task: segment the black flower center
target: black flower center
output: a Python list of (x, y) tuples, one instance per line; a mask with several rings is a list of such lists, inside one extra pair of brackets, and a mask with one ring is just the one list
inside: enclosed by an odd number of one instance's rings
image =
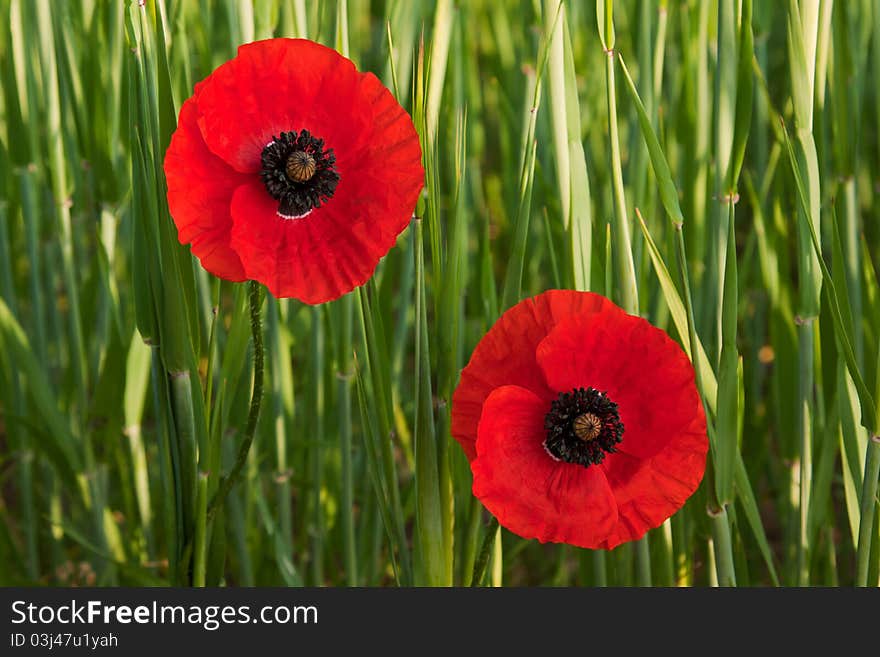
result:
[(324, 141), (311, 135), (306, 129), (299, 132), (283, 132), (264, 147), (261, 156), (262, 168), (260, 174), (268, 192), (273, 198), (279, 201), (278, 215), (290, 219), (303, 216), (332, 198), (340, 178), (335, 168), (336, 160), (332, 149), (325, 149)]
[(575, 389), (571, 392), (560, 393), (557, 399), (552, 402), (550, 410), (545, 417), (545, 427), (547, 434), (544, 444), (546, 451), (555, 459), (585, 466), (602, 463), (606, 453), (616, 452), (616, 445), (623, 440), (624, 426), (620, 419), (617, 404), (610, 400), (604, 393), (590, 387)]

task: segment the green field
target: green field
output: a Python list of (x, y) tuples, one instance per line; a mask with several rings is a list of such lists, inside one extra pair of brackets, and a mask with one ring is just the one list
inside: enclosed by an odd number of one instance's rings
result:
[[(875, 197), (880, 181), (880, 5), (868, 0), (626, 0), (146, 0), (0, 0), (0, 585), (446, 586), (450, 585), (877, 586), (880, 576), (877, 478), (880, 471), (880, 221)], [(426, 186), (410, 224), (367, 284), (338, 300), (317, 307), (264, 293), (265, 388), (254, 440), (227, 498), (214, 497), (238, 457), (248, 421), (255, 364), (247, 285), (210, 276), (178, 241), (166, 201), (163, 159), (181, 106), (198, 83), (249, 41), (281, 36), (309, 38), (334, 48), (380, 78), (412, 116), (422, 144)], [(596, 291), (667, 331), (692, 357), (709, 424), (708, 476), (683, 509), (641, 540), (606, 552), (528, 541), (495, 526), (472, 490), (469, 462), (450, 433), (450, 403), (462, 369), (481, 336), (514, 303), (552, 288)]]

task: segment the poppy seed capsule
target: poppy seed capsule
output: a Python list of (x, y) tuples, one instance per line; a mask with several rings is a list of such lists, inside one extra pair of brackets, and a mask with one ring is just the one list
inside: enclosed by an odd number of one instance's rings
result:
[(288, 178), (292, 181), (301, 183), (309, 180), (314, 176), (316, 169), (316, 161), (309, 153), (302, 151), (294, 151), (289, 156), (286, 162), (285, 171)]
[(602, 426), (602, 422), (597, 416), (592, 413), (584, 413), (573, 420), (573, 429), (576, 436), (584, 441), (590, 441), (595, 439), (600, 433)]

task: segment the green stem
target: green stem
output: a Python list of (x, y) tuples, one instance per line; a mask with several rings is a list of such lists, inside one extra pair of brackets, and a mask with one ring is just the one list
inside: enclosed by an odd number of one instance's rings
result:
[(797, 429), (800, 440), (799, 489), (797, 563), (797, 582), (799, 586), (806, 586), (809, 582), (809, 517), (810, 491), (812, 480), (812, 457), (811, 390), (813, 382), (813, 320), (806, 320), (798, 329), (799, 375)]
[(618, 270), (618, 283), (620, 287), (620, 299), (622, 307), (631, 314), (638, 314), (638, 298), (636, 278), (631, 242), (623, 180), (616, 105), (615, 68), (615, 52), (609, 49), (606, 53), (606, 74), (607, 104), (611, 150), (612, 179), (614, 198), (614, 226), (615, 238), (613, 242), (615, 249), (615, 264)]
[(479, 538), (480, 519), (482, 515), (482, 511), (483, 507), (478, 498), (473, 497), (470, 506), (470, 512), (467, 525), (464, 534), (464, 543), (461, 567), (462, 586), (471, 586), (474, 567), (476, 562), (477, 552), (477, 545)]
[(247, 423), (242, 441), (233, 467), (229, 474), (221, 479), (217, 491), (211, 500), (207, 513), (207, 518), (209, 523), (223, 504), (230, 491), (237, 482), (244, 468), (256, 432), (263, 392), (264, 374), (264, 354), (260, 312), (262, 303), (261, 286), (255, 281), (248, 281), (248, 293), (252, 334), (254, 350), (254, 382)]
[(201, 472), (198, 476), (197, 488), (196, 521), (194, 543), (194, 556), (193, 587), (204, 587), (206, 582), (206, 570), (207, 524), (206, 520), (207, 508), (208, 473)]
[(636, 566), (637, 584), (641, 587), (648, 587), (652, 586), (651, 560), (650, 555), (650, 548), (647, 534), (635, 542), (636, 558)]
[[(169, 387), (173, 428), (171, 435), (177, 466), (178, 491), (180, 500), (184, 533), (188, 540), (192, 540), (191, 532), (195, 522), (195, 513), (194, 504), (196, 493), (197, 452), (194, 407), (192, 396), (192, 385), (189, 371), (169, 372)], [(185, 567), (188, 562), (183, 561)]]
[(324, 551), (325, 518), (321, 496), (324, 484), (323, 458), (325, 433), (324, 424), (325, 402), (324, 367), (325, 342), (323, 318), (324, 309), (320, 306), (312, 308), (311, 327), (311, 351), (313, 355), (311, 367), (311, 376), (313, 391), (312, 405), (313, 413), (313, 421), (309, 426), (316, 439), (310, 454), (311, 504), (311, 521), (313, 526), (311, 544), (311, 557), (310, 561), (312, 585), (319, 586), (324, 584)]
[[(694, 366), (696, 386), (702, 398), (704, 394), (702, 375), (702, 369), (698, 362), (698, 346), (696, 334), (695, 320), (687, 260), (686, 247), (683, 232), (683, 227), (682, 223), (675, 223), (678, 266), (683, 288), (683, 301), (686, 309), (689, 349), (689, 353)], [(708, 407), (704, 399), (704, 409)]]
[[(218, 323), (222, 281), (218, 279), (213, 282), (211, 314), (212, 317), (209, 337), (208, 352), (208, 357), (205, 376), (206, 382), (205, 399), (206, 423), (210, 428), (215, 365), (216, 361), (217, 327)], [(206, 463), (212, 462), (206, 459)], [(211, 435), (210, 430), (207, 435)]]
[(605, 550), (594, 550), (592, 553), (592, 560), (594, 585), (598, 587), (606, 587), (608, 583), (607, 573), (606, 554)]
[(856, 585), (862, 587), (867, 586), (870, 561), (871, 548), (878, 483), (878, 477), (880, 477), (880, 434), (871, 438), (868, 444), (860, 504), (860, 516), (858, 542), (856, 559), (857, 565)]
[(478, 557), (474, 565), (473, 575), (471, 581), (471, 586), (480, 586), (484, 577), (490, 554), (492, 551), (499, 528), (499, 523), (496, 517), (492, 516), (487, 527)]
[(722, 507), (719, 511), (712, 514), (713, 532), (714, 539), (713, 544), (718, 585), (722, 587), (729, 587), (736, 586), (735, 572), (730, 529), (726, 507)]
[(353, 512), (354, 498), (352, 448), (351, 405), (351, 381), (353, 374), (353, 365), (351, 361), (352, 347), (352, 319), (353, 299), (350, 294), (340, 300), (341, 324), (341, 337), (340, 366), (342, 371), (338, 372), (339, 435), (341, 458), (342, 492), (341, 498), (342, 506), (341, 512), (346, 583), (350, 586), (356, 586), (358, 578), (357, 569), (357, 550)]

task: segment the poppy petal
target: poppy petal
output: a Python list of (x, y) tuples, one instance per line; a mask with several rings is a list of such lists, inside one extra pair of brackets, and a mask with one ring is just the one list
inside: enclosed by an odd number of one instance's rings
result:
[(246, 178), (231, 168), (207, 148), (197, 125), (197, 98), (201, 85), (194, 95), (181, 106), (178, 127), (173, 135), (164, 160), (169, 210), (178, 230), (178, 239), (183, 244), (191, 244), (192, 251), (205, 269), (217, 276), (232, 281), (242, 281), (246, 278), (241, 261), (230, 245), (230, 234), (232, 227), (230, 204), (233, 192)]
[(609, 454), (600, 466), (605, 472), (618, 506), (619, 519), (602, 547), (611, 549), (624, 542), (640, 539), (649, 529), (657, 527), (678, 510), (700, 485), (705, 471), (708, 448), (705, 416), (701, 410), (687, 429), (675, 435), (663, 449), (650, 459), (639, 459), (622, 452)]
[(616, 307), (604, 297), (593, 293), (564, 290), (550, 290), (540, 295), (523, 301), (512, 307), (500, 317), (475, 348), (468, 365), (464, 368), (453, 398), (451, 433), (463, 448), (469, 460), (474, 459), (478, 425), (484, 402), (493, 389), (508, 384), (522, 386), (549, 399), (554, 395), (545, 383), (543, 373), (536, 362), (535, 349), (559, 321), (574, 316), (588, 316)]
[(232, 245), (241, 257), (247, 277), (263, 282), (275, 297), (294, 297), (308, 303), (315, 304), (339, 297), (367, 280), (383, 254), (362, 223), (346, 226), (337, 214), (322, 207), (303, 218), (286, 219), (277, 215), (277, 202), (267, 194), (261, 182), (252, 180), (234, 191), (231, 207), (233, 220)]
[(521, 387), (510, 385), (495, 389), (485, 400), (478, 428), (477, 455), (471, 466), (474, 477), (473, 492), (505, 527), (526, 538), (536, 538), (540, 541), (564, 542), (583, 547), (595, 548), (601, 545), (618, 520), (617, 505), (603, 470), (599, 468), (589, 468), (554, 460), (543, 448), (544, 434), (543, 424), (548, 406), (548, 401)]
[[(305, 39), (269, 39), (240, 46), (236, 57), (217, 68), (205, 82), (199, 98), (199, 126), (210, 149), (237, 170), (246, 173), (257, 173), (261, 166), (261, 151), (280, 132), (306, 129), (322, 138), (337, 155), (337, 161), (356, 156), (360, 140), (371, 117), (357, 102), (361, 76), (352, 62), (332, 49)], [(344, 121), (340, 116), (340, 108), (357, 108), (358, 111), (346, 111)]]
[(654, 327), (643, 319), (620, 312), (604, 312), (585, 318), (569, 319), (559, 324), (537, 347), (537, 358), (549, 386), (556, 392), (567, 392), (579, 387), (591, 387), (604, 393), (617, 404), (624, 431), (622, 442), (617, 446), (618, 450), (639, 458), (648, 458), (655, 455), (688, 426), (703, 409), (694, 382), (693, 367), (682, 349), (663, 331)]

